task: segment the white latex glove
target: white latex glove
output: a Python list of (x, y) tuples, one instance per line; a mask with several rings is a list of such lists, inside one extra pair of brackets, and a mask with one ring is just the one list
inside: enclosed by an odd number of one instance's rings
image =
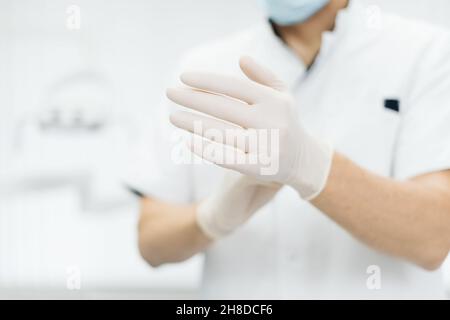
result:
[(242, 175), (240, 173), (229, 171), (226, 174), (220, 186), (209, 197), (199, 204), (197, 211), (197, 223), (205, 234), (212, 239), (216, 240), (229, 234), (242, 225), (258, 210), (271, 200), (281, 187), (281, 185), (270, 183), (263, 184), (251, 177)]
[[(333, 153), (331, 146), (307, 133), (301, 125), (294, 107), (294, 101), (284, 85), (269, 71), (259, 65), (248, 56), (240, 59), (240, 67), (248, 79), (203, 72), (186, 72), (181, 75), (181, 81), (189, 87), (167, 89), (167, 97), (179, 105), (198, 111), (196, 113), (181, 111), (171, 114), (171, 121), (175, 126), (194, 133), (191, 150), (202, 158), (222, 166), (256, 178), (261, 181), (271, 181), (288, 185), (296, 189), (303, 199), (310, 200), (318, 195), (324, 188), (329, 174)], [(232, 130), (237, 139), (226, 139)], [(270, 164), (262, 159), (265, 154), (270, 156)], [(199, 123), (204, 132), (194, 132)], [(241, 161), (231, 161), (237, 157)], [(277, 138), (271, 135), (278, 134)], [(218, 133), (222, 133), (222, 137)]]

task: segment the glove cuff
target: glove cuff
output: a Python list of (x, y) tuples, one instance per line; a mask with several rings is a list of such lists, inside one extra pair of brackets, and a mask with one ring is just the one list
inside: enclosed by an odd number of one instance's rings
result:
[(310, 139), (305, 139), (306, 144), (299, 156), (298, 166), (296, 171), (287, 184), (294, 188), (299, 194), (301, 198), (307, 201), (310, 201), (319, 195), (325, 187), (330, 173), (334, 151), (333, 147), (329, 142), (310, 137)]
[(256, 179), (230, 171), (225, 176), (223, 181), (215, 191), (198, 206), (197, 211), (197, 222), (202, 231), (212, 240), (216, 240), (224, 237), (232, 232), (247, 220), (251, 212), (251, 204), (253, 196), (257, 189), (259, 184)]
[(226, 174), (224, 179), (217, 190), (200, 204), (197, 209), (197, 223), (202, 231), (211, 239), (216, 240), (221, 238), (231, 233), (245, 223), (255, 213), (271, 200), (281, 187), (281, 185), (269, 182), (262, 182), (251, 177), (230, 171)]
[(214, 211), (218, 209), (214, 207), (214, 201), (207, 199), (201, 203), (197, 208), (197, 212), (196, 219), (198, 225), (205, 235), (212, 240), (217, 240), (227, 235), (229, 232), (219, 227), (217, 221), (214, 221)]

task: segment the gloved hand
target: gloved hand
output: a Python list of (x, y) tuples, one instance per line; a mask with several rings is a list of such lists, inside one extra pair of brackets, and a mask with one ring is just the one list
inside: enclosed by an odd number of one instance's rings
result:
[[(178, 104), (197, 111), (196, 113), (181, 111), (171, 114), (171, 121), (175, 126), (194, 133), (191, 149), (194, 153), (207, 160), (226, 168), (234, 170), (262, 181), (270, 181), (288, 185), (296, 189), (303, 199), (310, 200), (318, 195), (325, 187), (332, 161), (333, 151), (330, 145), (308, 134), (300, 124), (294, 108), (294, 102), (283, 83), (276, 78), (272, 73), (259, 65), (247, 56), (240, 59), (240, 67), (248, 79), (243, 79), (219, 74), (196, 72), (189, 72), (181, 74), (181, 81), (189, 88), (174, 88), (166, 90), (168, 98)], [(236, 139), (218, 138), (217, 132), (222, 132), (224, 138), (232, 132)], [(263, 155), (270, 155), (270, 166), (264, 160)], [(199, 123), (202, 127), (202, 132), (196, 132)]]
[(232, 232), (247, 221), (253, 214), (271, 200), (281, 187), (281, 185), (270, 183), (262, 183), (251, 177), (242, 175), (239, 172), (228, 171), (218, 189), (212, 193), (209, 197), (199, 204), (197, 211), (197, 220), (198, 224), (204, 233), (210, 238), (216, 240), (225, 236)]

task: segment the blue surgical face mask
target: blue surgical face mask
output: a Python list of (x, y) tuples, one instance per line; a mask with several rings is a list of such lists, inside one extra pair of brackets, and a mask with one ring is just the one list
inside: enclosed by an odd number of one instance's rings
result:
[(324, 7), (330, 0), (260, 0), (262, 3), (270, 19), (274, 21), (277, 24), (285, 26), (294, 24), (301, 23), (307, 20)]

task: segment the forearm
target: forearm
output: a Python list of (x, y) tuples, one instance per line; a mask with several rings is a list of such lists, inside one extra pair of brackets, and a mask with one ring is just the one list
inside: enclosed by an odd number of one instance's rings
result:
[(147, 198), (141, 201), (141, 214), (139, 224), (139, 249), (141, 254), (147, 262), (153, 266), (158, 266), (165, 263), (178, 262), (183, 261), (204, 250), (209, 245), (210, 241), (199, 228), (196, 221), (196, 205), (175, 205)]
[(442, 188), (442, 184), (434, 184), (432, 179), (422, 183), (415, 181), (402, 182), (378, 176), (363, 169), (337, 153), (334, 157), (331, 171), (326, 187), (319, 196), (312, 201), (315, 206), (360, 240), (377, 249), (396, 256), (408, 259), (427, 269), (433, 269), (439, 266), (443, 261), (448, 252), (450, 244), (450, 195), (447, 188)]

